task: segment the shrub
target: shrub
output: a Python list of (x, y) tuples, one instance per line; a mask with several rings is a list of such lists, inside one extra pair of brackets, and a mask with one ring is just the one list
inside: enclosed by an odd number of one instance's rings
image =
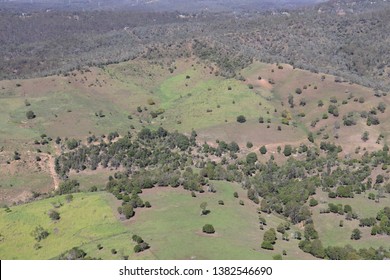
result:
[(214, 227), (210, 224), (205, 224), (202, 229), (203, 232), (208, 234), (212, 234), (216, 232), (215, 231)]

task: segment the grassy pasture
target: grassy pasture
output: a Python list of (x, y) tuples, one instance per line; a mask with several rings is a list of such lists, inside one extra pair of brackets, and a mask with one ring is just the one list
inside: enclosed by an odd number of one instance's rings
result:
[[(0, 212), (0, 233), (3, 239), (0, 243), (0, 258), (5, 259), (47, 259), (54, 258), (67, 249), (78, 246), (87, 252), (89, 256), (106, 259), (121, 259), (125, 256), (131, 259), (270, 259), (274, 255), (287, 251), (286, 259), (313, 259), (310, 255), (304, 253), (297, 248), (297, 240), (283, 241), (279, 232), (274, 251), (267, 251), (260, 248), (263, 232), (259, 228), (257, 206), (247, 199), (245, 191), (234, 184), (214, 181), (218, 193), (198, 194), (196, 198), (192, 198), (189, 192), (181, 189), (165, 188), (156, 188), (144, 191), (142, 198), (151, 202), (153, 208), (137, 209), (134, 217), (128, 221), (120, 222), (116, 213), (118, 203), (114, 197), (105, 193), (84, 193), (74, 194), (74, 201), (67, 203), (64, 196), (56, 197), (18, 206), (11, 207), (11, 213)], [(30, 233), (38, 224), (49, 231), (49, 236), (41, 242), (42, 248), (35, 251), (33, 247), (36, 242)], [(138, 234), (151, 245), (151, 249), (136, 255), (132, 250), (135, 244), (131, 240), (132, 234)], [(63, 203), (57, 210), (62, 217), (58, 222), (51, 221), (47, 213), (57, 203)], [(273, 215), (265, 215), (268, 224), (265, 228), (275, 227), (284, 220)], [(206, 223), (212, 223), (217, 232), (211, 236), (203, 234), (201, 228)], [(210, 214), (201, 217), (199, 204), (207, 201)], [(240, 194), (238, 199), (233, 197), (234, 190)], [(240, 198), (245, 202), (244, 207), (238, 204)], [(224, 201), (225, 205), (217, 205), (220, 199)], [(118, 252), (114, 255), (110, 249), (114, 249)], [(96, 249), (98, 244), (102, 246), (101, 250)]]
[[(328, 203), (347, 205), (350, 205), (355, 212), (362, 218), (376, 217), (377, 213), (386, 206), (390, 205), (390, 197), (381, 198), (379, 203), (368, 199), (367, 194), (369, 193), (357, 195), (353, 198), (340, 198), (332, 199), (327, 197), (327, 193), (318, 190), (315, 198), (323, 203), (321, 203), (313, 209), (313, 220), (322, 242), (324, 246), (343, 246), (349, 244), (358, 249), (372, 247), (377, 248), (381, 246), (387, 249), (390, 249), (390, 237), (381, 235), (371, 236), (371, 228), (365, 227), (360, 229), (358, 220), (347, 221), (344, 216), (333, 213), (325, 214), (320, 214), (320, 209), (327, 208)], [(362, 238), (359, 240), (351, 240), (350, 237), (353, 229), (358, 228), (362, 231)], [(339, 227), (340, 220), (343, 220), (343, 227)]]
[[(213, 182), (217, 190), (215, 194), (209, 193), (197, 194), (196, 198), (191, 197), (189, 192), (179, 189), (168, 188), (147, 190), (140, 197), (151, 202), (153, 208), (143, 209), (137, 213), (135, 219), (125, 223), (131, 230), (140, 235), (146, 240), (150, 240), (152, 246), (151, 251), (156, 259), (270, 259), (274, 255), (280, 253), (285, 249), (288, 253), (285, 259), (309, 259), (313, 257), (299, 250), (296, 240), (283, 241), (279, 232), (274, 251), (267, 251), (260, 248), (264, 231), (272, 227), (276, 228), (283, 220), (273, 215), (264, 215), (268, 223), (263, 232), (259, 229), (258, 216), (256, 212), (257, 205), (246, 198), (246, 192), (237, 185), (225, 182)], [(207, 223), (212, 224), (217, 232), (212, 235), (206, 235), (202, 233), (202, 226)], [(211, 212), (207, 215), (200, 215), (200, 205), (203, 201), (208, 203), (207, 207)], [(240, 194), (238, 199), (233, 197), (234, 190)], [(218, 205), (218, 200), (223, 200), (225, 205)], [(244, 202), (244, 206), (238, 205), (241, 198)]]
[[(0, 232), (4, 239), (0, 243), (0, 255), (1, 259), (49, 259), (54, 258), (63, 252), (75, 246), (80, 246), (97, 240), (109, 238), (129, 232), (115, 217), (108, 203), (108, 195), (103, 193), (87, 194), (82, 193), (74, 195), (74, 201), (67, 203), (64, 196), (52, 198), (18, 206), (11, 207), (11, 213), (6, 213), (3, 209), (0, 213)], [(49, 236), (40, 242), (43, 248), (36, 250), (33, 247), (36, 242), (30, 233), (39, 225), (49, 231)], [(47, 213), (53, 208), (52, 202), (55, 204), (59, 202), (63, 204), (57, 211), (61, 214), (61, 218), (58, 222), (52, 222)], [(133, 249), (128, 246), (127, 242), (123, 242), (123, 247), (118, 249), (129, 250)]]

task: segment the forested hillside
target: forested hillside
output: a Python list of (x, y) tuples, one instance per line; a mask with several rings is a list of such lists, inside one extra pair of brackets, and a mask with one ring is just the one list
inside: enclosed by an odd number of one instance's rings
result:
[(2, 11), (0, 19), (1, 36), (0, 41), (2, 45), (0, 73), (3, 78), (12, 78), (61, 73), (86, 65), (104, 65), (143, 56), (150, 59), (173, 58), (195, 55), (218, 64), (223, 75), (234, 76), (254, 59), (266, 62), (283, 62), (316, 72), (330, 73), (352, 81), (382, 90), (389, 88), (389, 48), (387, 32), (390, 28), (389, 5), (388, 1), (378, 1), (371, 4), (368, 0), (331, 2), (312, 7), (286, 12), (242, 13), (236, 14), (203, 12), (183, 14), (176, 12), (169, 13), (92, 11), (84, 13), (76, 12), (33, 12), (24, 14)]

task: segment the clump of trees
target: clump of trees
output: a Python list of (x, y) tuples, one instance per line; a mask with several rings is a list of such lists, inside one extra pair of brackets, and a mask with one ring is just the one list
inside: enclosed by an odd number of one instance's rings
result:
[(150, 248), (150, 245), (144, 241), (141, 237), (137, 235), (133, 235), (132, 238), (133, 241), (137, 243), (134, 247), (134, 252), (137, 253), (144, 251)]

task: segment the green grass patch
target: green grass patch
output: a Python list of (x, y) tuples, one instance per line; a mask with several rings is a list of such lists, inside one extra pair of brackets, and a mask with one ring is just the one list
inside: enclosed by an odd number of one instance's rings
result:
[[(63, 252), (75, 246), (79, 246), (102, 239), (109, 238), (128, 232), (128, 230), (116, 219), (108, 202), (109, 195), (104, 193), (97, 193), (89, 194), (82, 193), (78, 194), (74, 194), (74, 201), (67, 203), (64, 196), (56, 197), (18, 206), (12, 207), (10, 214), (3, 210), (0, 213), (0, 232), (4, 239), (0, 243), (0, 259), (49, 259), (54, 258)], [(30, 235), (37, 225), (40, 225), (49, 232), (49, 236), (40, 242), (42, 248), (38, 250), (34, 249), (35, 239)], [(64, 205), (57, 209), (61, 217), (59, 221), (54, 222), (49, 218), (48, 213), (53, 207), (52, 203), (61, 203)], [(116, 249), (130, 250), (129, 243), (123, 240), (123, 247)]]

